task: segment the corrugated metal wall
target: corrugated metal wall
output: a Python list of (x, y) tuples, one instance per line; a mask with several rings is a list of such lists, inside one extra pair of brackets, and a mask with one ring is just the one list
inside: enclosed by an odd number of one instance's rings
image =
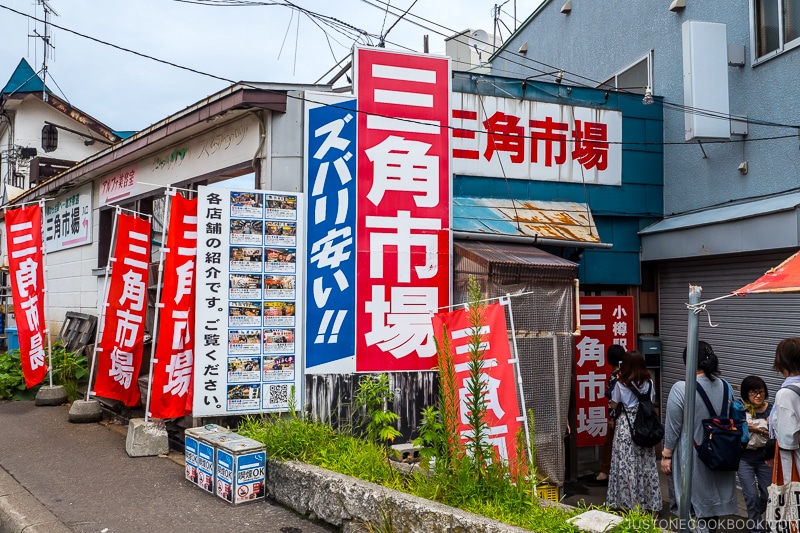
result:
[[(712, 323), (719, 327), (711, 328), (707, 313), (699, 314), (699, 339), (710, 343), (719, 357), (722, 376), (729, 381), (737, 393), (743, 377), (756, 374), (766, 381), (772, 399), (783, 380), (782, 376), (772, 369), (775, 347), (782, 338), (800, 335), (800, 294), (756, 294), (745, 297), (735, 296), (706, 304)], [(723, 296), (753, 281), (790, 256), (795, 250), (779, 252), (699, 259), (662, 263), (659, 268), (660, 314), (660, 335), (663, 343), (662, 402), (664, 406), (671, 386), (686, 376), (681, 352), (685, 346), (688, 326), (688, 313), (687, 306), (690, 284), (702, 286), (701, 302)]]
[[(305, 406), (312, 419), (328, 423), (337, 428), (348, 426), (364, 420), (367, 414), (365, 410), (356, 414), (353, 399), (357, 392), (359, 382), (369, 375), (377, 377), (378, 373), (368, 374), (306, 374), (305, 379)], [(395, 427), (403, 434), (395, 442), (407, 442), (417, 437), (417, 430), (422, 421), (421, 416), (423, 408), (436, 405), (438, 398), (438, 373), (434, 371), (422, 372), (388, 372), (390, 388), (395, 392), (395, 398), (389, 407), (400, 417)]]

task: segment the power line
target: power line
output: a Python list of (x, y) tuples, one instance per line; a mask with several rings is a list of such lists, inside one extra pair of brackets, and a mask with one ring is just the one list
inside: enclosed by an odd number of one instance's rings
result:
[[(507, 49), (502, 52), (505, 60), (514, 65), (530, 69), (540, 74), (548, 74), (552, 72), (561, 72), (569, 76), (563, 79), (576, 86), (603, 90), (603, 83), (559, 67), (553, 66), (522, 54), (515, 53)], [(800, 129), (800, 125), (779, 123), (771, 121), (742, 117), (684, 105), (662, 100), (663, 108), (706, 117), (726, 119), (732, 119), (749, 124), (773, 127), (782, 127), (796, 129)], [(453, 29), (420, 16), (412, 14), (410, 16), (443, 29), (450, 33), (447, 34), (412, 20), (407, 17), (407, 21), (422, 28), (442, 36), (447, 39), (460, 32)], [(378, 9), (383, 9), (382, 5), (389, 9), (399, 9), (391, 5), (384, 0), (361, 0), (361, 1)], [(639, 94), (621, 89), (608, 88), (604, 90), (618, 93), (631, 94)], [(543, 70), (518, 61), (517, 59), (536, 64), (548, 70)], [(495, 43), (483, 43), (493, 47)]]
[[(559, 72), (571, 76), (565, 80), (576, 86), (603, 90), (604, 83), (534, 59), (525, 55), (519, 54), (506, 49), (503, 52), (505, 60), (512, 64), (533, 70), (538, 73), (545, 75), (554, 72)], [(364, 3), (387, 14), (391, 9), (398, 18), (392, 26), (393, 27), (402, 20), (439, 35), (447, 39), (460, 32), (421, 16), (410, 13), (411, 8), (416, 4), (416, 0), (404, 11), (385, 0), (360, 0)], [(779, 123), (755, 118), (737, 116), (670, 102), (662, 99), (662, 108), (711, 118), (734, 120), (754, 125), (800, 129), (800, 125)], [(324, 15), (304, 9), (288, 1), (257, 2), (248, 0), (174, 0), (179, 2), (198, 3), (212, 2), (218, 5), (231, 5), (243, 2), (249, 5), (285, 5), (306, 13), (309, 17), (314, 16), (330, 18)], [(546, 71), (511, 59), (508, 56), (537, 64), (550, 70)], [(626, 94), (639, 94), (628, 90), (616, 88), (606, 88), (605, 91)], [(449, 35), (413, 20), (412, 17), (443, 29), (449, 33)], [(385, 40), (386, 35), (380, 35), (380, 42), (387, 42), (404, 49), (411, 50), (402, 45)], [(496, 19), (498, 9), (493, 8), (493, 15)], [(494, 46), (493, 42), (484, 44)], [(358, 30), (366, 34), (365, 30)]]
[[(237, 81), (165, 60), (93, 37), (50, 22), (51, 26), (75, 35), (109, 47), (185, 71), (204, 76), (233, 85), (239, 84), (249, 88), (282, 94), (289, 98), (322, 105), (323, 103), (301, 96), (295, 96), (282, 91), (264, 88), (259, 86)], [(624, 145), (629, 147), (642, 146), (666, 146), (671, 145), (684, 146), (693, 144), (682, 142), (657, 142), (603, 141), (611, 145)], [(704, 141), (704, 144), (723, 144), (792, 138), (796, 137), (795, 133), (787, 135), (737, 140)], [(482, 130), (472, 130), (465, 128), (455, 127), (448, 124), (440, 127), (452, 130), (466, 131), (488, 135), (492, 133)], [(420, 123), (416, 120), (388, 116), (356, 110), (355, 112), (414, 123)], [(19, 15), (41, 22), (38, 18), (26, 14), (4, 5), (0, 4), (0, 8), (5, 9)], [(535, 137), (528, 135), (522, 135), (517, 138), (532, 139)], [(336, 108), (336, 104), (325, 104), (324, 104)], [(565, 141), (570, 143), (576, 142), (568, 139)], [(190, 0), (177, 0), (185, 2), (190, 2)], [(798, 128), (795, 126), (785, 126), (792, 128)]]

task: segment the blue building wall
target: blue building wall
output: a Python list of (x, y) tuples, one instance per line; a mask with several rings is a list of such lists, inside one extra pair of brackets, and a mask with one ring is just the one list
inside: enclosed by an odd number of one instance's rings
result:
[(613, 244), (612, 249), (588, 249), (584, 251), (579, 270), (579, 279), (582, 284), (639, 285), (641, 281), (639, 263), (640, 244), (638, 231), (663, 215), (663, 119), (660, 102), (645, 107), (640, 96), (579, 87), (573, 87), (538, 81), (528, 81), (523, 95), (522, 81), (467, 73), (454, 73), (453, 91), (508, 98), (517, 98), (568, 105), (616, 110), (622, 112), (622, 186), (593, 185), (513, 179), (505, 181), (500, 177), (454, 176), (453, 195), (492, 198), (513, 198), (517, 200), (564, 201), (587, 203), (591, 209), (602, 242)]
[[(652, 93), (663, 98), (664, 208), (665, 215), (679, 214), (739, 200), (756, 198), (800, 188), (797, 169), (800, 165), (797, 130), (779, 125), (798, 124), (796, 105), (800, 98), (800, 85), (796, 81), (800, 66), (800, 47), (791, 48), (767, 60), (753, 62), (750, 1), (687, 1), (684, 10), (669, 11), (669, 2), (633, 0), (573, 1), (569, 14), (560, 13), (564, 0), (546, 0), (506, 42), (503, 50), (491, 58), (491, 74), (518, 78), (564, 69), (564, 84), (596, 86), (651, 53), (653, 58)], [(723, 142), (705, 143), (685, 142), (685, 127), (682, 24), (690, 20), (725, 24), (728, 45), (745, 47), (745, 66), (728, 66), (728, 92), (731, 115), (746, 115), (750, 122), (748, 135)], [(736, 170), (742, 161), (748, 161), (749, 172), (744, 176)], [(527, 55), (516, 53), (524, 42), (529, 46)], [(625, 128), (626, 135), (638, 136), (634, 128)]]

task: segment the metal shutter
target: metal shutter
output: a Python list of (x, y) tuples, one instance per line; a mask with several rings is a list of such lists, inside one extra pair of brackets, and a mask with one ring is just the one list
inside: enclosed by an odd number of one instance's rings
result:
[[(737, 393), (743, 377), (756, 374), (766, 381), (772, 399), (784, 378), (772, 368), (775, 346), (785, 337), (800, 336), (800, 294), (758, 294), (745, 297), (735, 296), (707, 304), (711, 322), (719, 327), (710, 328), (708, 314), (699, 314), (699, 339), (710, 343), (719, 357), (722, 376), (729, 381)], [(685, 346), (688, 326), (687, 306), (690, 284), (702, 286), (701, 302), (725, 295), (753, 281), (790, 256), (795, 250), (788, 251), (697, 259), (675, 262), (660, 263), (659, 269), (660, 313), (660, 334), (662, 341), (662, 405), (666, 404), (668, 393), (675, 382), (684, 379), (685, 375), (682, 353)]]

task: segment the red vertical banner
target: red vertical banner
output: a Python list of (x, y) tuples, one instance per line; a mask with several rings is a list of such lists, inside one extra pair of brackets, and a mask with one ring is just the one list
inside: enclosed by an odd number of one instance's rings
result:
[(581, 334), (576, 340), (575, 362), (576, 384), (576, 441), (578, 446), (602, 445), (605, 440), (607, 429), (608, 400), (604, 395), (611, 369), (606, 360), (606, 352), (611, 345), (617, 344), (623, 347), (626, 351), (635, 349), (633, 296), (585, 296), (580, 299), (580, 311)]
[(449, 131), (450, 59), (391, 52), (381, 49), (356, 49), (356, 85), (358, 101), (356, 254), (358, 284), (356, 296), (356, 371), (394, 371), (427, 370), (436, 367), (435, 347), (429, 312), (450, 304), (450, 198)]
[(126, 406), (137, 406), (141, 399), (137, 381), (141, 367), (147, 300), (148, 267), (150, 256), (150, 221), (134, 216), (120, 213), (117, 222), (117, 234), (104, 318), (103, 332), (98, 351), (98, 369), (95, 388), (95, 395), (121, 400)]
[[(504, 310), (501, 304), (495, 303), (483, 307), (483, 324), (481, 329), (482, 357), (483, 362), (480, 379), (484, 383), (486, 392), (486, 421), (488, 428), (488, 440), (494, 448), (498, 457), (514, 465), (517, 459), (516, 434), (520, 427), (519, 419), (520, 415), (514, 370), (512, 365)], [(474, 329), (467, 310), (455, 311), (435, 314), (432, 318), (433, 329), (440, 346), (444, 340), (444, 326), (449, 337), (455, 371), (456, 381), (459, 388), (459, 411), (460, 417), (459, 430), (463, 444), (471, 430), (467, 424), (467, 418), (470, 342)]]
[(45, 348), (44, 284), (42, 240), (42, 216), (40, 204), (35, 204), (7, 211), (5, 217), (7, 232), (7, 245), (9, 261), (9, 274), (14, 310), (17, 322), (21, 363), (27, 389), (37, 385), (44, 379), (47, 371)]
[(161, 340), (156, 346), (151, 387), (150, 415), (155, 418), (177, 418), (191, 413), (191, 391), (194, 357), (194, 294), (196, 271), (197, 225), (197, 199), (189, 200), (177, 194), (172, 197), (161, 296), (160, 322), (158, 336)]

